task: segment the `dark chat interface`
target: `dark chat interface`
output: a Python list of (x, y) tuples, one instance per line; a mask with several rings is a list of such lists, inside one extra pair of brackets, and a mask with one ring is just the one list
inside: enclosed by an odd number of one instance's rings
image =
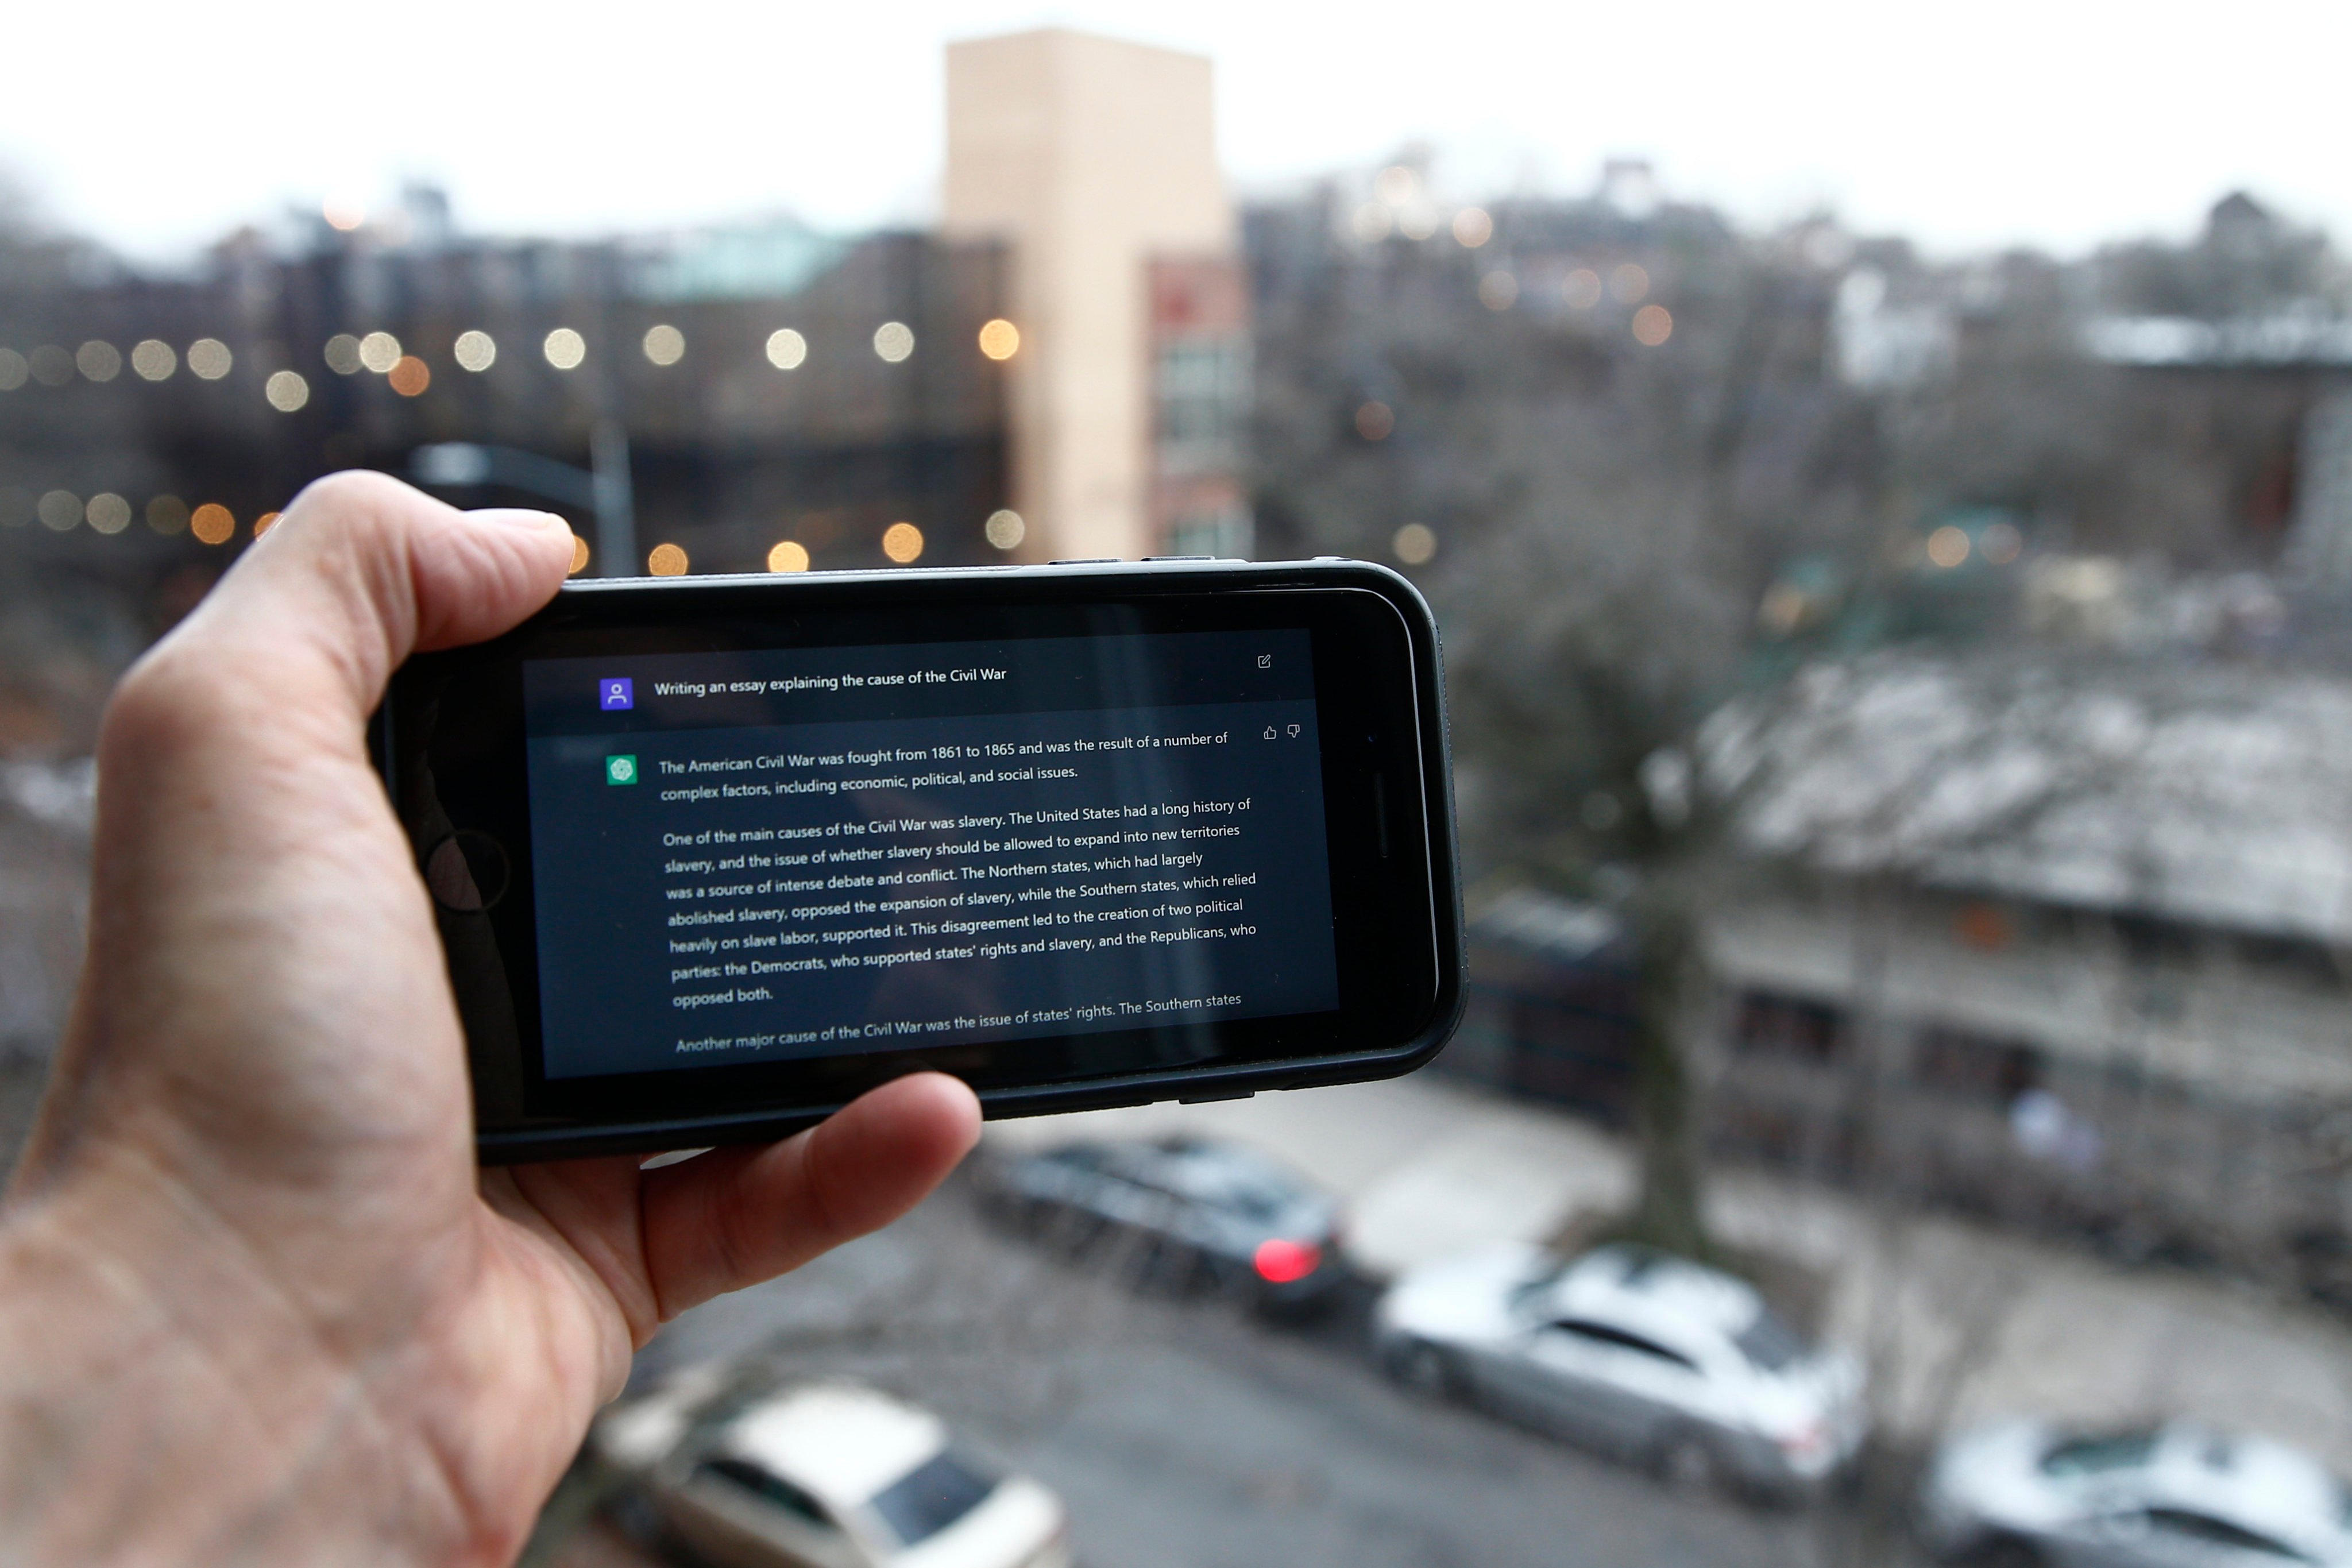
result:
[(1310, 637), (1296, 630), (1052, 637), (980, 642), (533, 660), (522, 667), (545, 1075), (565, 1079), (1332, 1011), (1339, 1005)]

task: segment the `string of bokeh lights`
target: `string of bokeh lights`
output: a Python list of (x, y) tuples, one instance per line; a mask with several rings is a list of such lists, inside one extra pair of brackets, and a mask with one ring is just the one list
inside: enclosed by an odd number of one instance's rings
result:
[[(120, 377), (126, 357), (112, 343), (93, 338), (70, 353), (58, 345), (42, 344), (26, 353), (0, 345), (0, 393), (14, 393), (31, 384), (58, 389), (79, 378), (102, 384)], [(327, 340), (320, 353), (327, 369), (339, 376), (376, 374), (402, 398), (418, 398), (433, 385), (432, 367), (387, 331), (338, 333)], [(200, 380), (220, 382), (234, 369), (235, 354), (223, 341), (206, 336), (192, 342), (184, 356), (161, 339), (143, 339), (129, 353), (128, 366), (138, 378), (153, 384), (171, 380), (183, 363)], [(101, 536), (123, 533), (134, 517), (131, 502), (112, 491), (84, 498), (58, 488), (39, 496), (33, 513), (45, 527), (63, 533), (85, 523)], [(169, 493), (152, 497), (143, 511), (149, 528), (162, 536), (188, 533), (205, 545), (220, 546), (236, 538), (238, 523), (229, 509), (215, 501), (194, 506)], [(560, 374), (577, 370), (588, 361), (588, 340), (576, 329), (562, 325), (547, 332), (539, 345), (543, 361)], [(307, 405), (312, 394), (308, 379), (291, 367), (274, 371), (263, 381), (264, 398), (278, 413), (294, 414)], [(470, 329), (457, 335), (450, 355), (460, 371), (487, 374), (499, 360), (499, 345), (488, 331)], [(643, 334), (638, 348), (656, 368), (674, 367), (687, 356), (686, 334), (675, 325), (658, 322)], [(772, 331), (761, 344), (765, 360), (779, 372), (798, 371), (809, 359), (809, 340), (796, 328)], [(915, 353), (916, 333), (895, 319), (879, 324), (870, 338), (871, 352), (886, 363), (903, 363)], [(1009, 320), (995, 317), (980, 328), (976, 343), (983, 357), (1000, 363), (1013, 359), (1021, 346), (1020, 330)], [(881, 552), (895, 564), (912, 564), (925, 551), (924, 534), (913, 522), (899, 520), (881, 534)], [(1009, 552), (1025, 538), (1025, 524), (1016, 512), (1000, 508), (986, 520), (982, 531), (990, 545)], [(779, 574), (809, 570), (812, 557), (805, 544), (784, 539), (767, 552), (767, 569)], [(647, 553), (646, 571), (656, 576), (683, 575), (690, 569), (686, 550), (666, 542)], [(251, 537), (261, 538), (282, 514), (271, 510), (255, 518)], [(584, 538), (575, 542), (572, 574), (586, 569), (591, 552)]]
[[(1355, 208), (1346, 225), (1358, 241), (1375, 245), (1394, 237), (1417, 244), (1444, 231), (1464, 251), (1479, 252), (1497, 237), (1494, 216), (1479, 206), (1461, 206), (1447, 221), (1417, 170), (1399, 163), (1378, 172), (1370, 200)], [(1646, 302), (1652, 279), (1641, 265), (1626, 260), (1603, 275), (1594, 267), (1576, 266), (1557, 280), (1559, 301), (1580, 315), (1610, 300), (1632, 309), (1630, 333), (1644, 348), (1658, 349), (1672, 336), (1676, 322), (1663, 303)], [(342, 377), (373, 372), (403, 398), (421, 397), (433, 386), (433, 368), (387, 331), (330, 337), (321, 353), (329, 370)], [(30, 383), (62, 388), (77, 377), (103, 384), (121, 376), (126, 358), (107, 341), (90, 340), (70, 353), (55, 344), (23, 353), (0, 345), (0, 393), (15, 392)], [(44, 524), (62, 531), (86, 521), (99, 534), (121, 534), (132, 521), (130, 502), (108, 491), (83, 500), (64, 489), (43, 494), (35, 510)], [(225, 544), (236, 535), (236, 518), (217, 502), (191, 508), (173, 495), (160, 495), (144, 509), (148, 524), (161, 534), (188, 531), (205, 544)], [(1476, 275), (1475, 296), (1490, 310), (1505, 313), (1522, 302), (1522, 280), (1507, 259)], [(589, 358), (588, 340), (576, 329), (558, 325), (541, 340), (541, 358), (560, 374), (578, 370)], [(183, 360), (169, 343), (151, 338), (135, 344), (127, 359), (132, 374), (152, 384), (172, 379)], [(224, 381), (236, 363), (230, 348), (217, 338), (202, 338), (188, 345), (184, 363), (199, 380)], [(471, 329), (455, 338), (450, 355), (460, 371), (481, 375), (499, 361), (499, 347), (488, 332)], [(272, 408), (291, 415), (309, 405), (310, 380), (289, 366), (266, 377), (262, 394)], [(645, 331), (638, 346), (651, 365), (667, 369), (687, 357), (687, 336), (674, 324), (658, 323)], [(761, 347), (777, 371), (795, 372), (809, 360), (810, 342), (789, 326), (771, 331)], [(885, 363), (902, 363), (913, 355), (917, 336), (906, 323), (889, 320), (872, 332), (870, 349)], [(1396, 531), (1391, 548), (1407, 565), (1426, 565), (1437, 552), (1437, 536), (1423, 523), (1409, 522)], [(916, 524), (900, 520), (886, 528), (879, 542), (886, 558), (902, 565), (919, 559), (927, 542)], [(1012, 359), (1022, 342), (1015, 324), (999, 317), (980, 328), (977, 347), (992, 362)], [(1367, 443), (1385, 441), (1397, 426), (1396, 412), (1377, 399), (1357, 408), (1354, 426)], [(989, 516), (982, 530), (990, 546), (1010, 552), (1026, 537), (1024, 519), (1008, 509)], [(806, 545), (787, 538), (767, 552), (766, 567), (776, 574), (809, 570), (812, 557)], [(691, 563), (683, 546), (664, 542), (648, 552), (646, 569), (654, 575), (685, 575)], [(325, 204), (322, 216), (338, 231), (354, 232), (367, 221), (363, 204), (337, 198)], [(1956, 552), (1944, 530), (1927, 552), (1938, 566)], [(258, 539), (279, 516), (271, 510), (256, 519), (252, 534)], [(588, 566), (589, 545), (576, 541), (572, 573)], [(1997, 557), (2000, 542), (1988, 537), (1982, 552)]]

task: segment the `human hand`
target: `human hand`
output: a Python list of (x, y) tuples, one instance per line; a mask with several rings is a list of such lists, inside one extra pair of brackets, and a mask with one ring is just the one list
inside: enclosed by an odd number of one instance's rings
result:
[(347, 474), (313, 484), (196, 610), (124, 678), (102, 729), (88, 964), (37, 1133), (0, 1212), (0, 1527), (11, 1562), (503, 1563), (512, 1558), (597, 1406), (621, 1388), (633, 1350), (684, 1307), (782, 1272), (904, 1213), (939, 1183), (977, 1138), (977, 1103), (961, 1083), (927, 1074), (880, 1088), (814, 1131), (769, 1148), (721, 1151), (651, 1173), (628, 1157), (477, 1170), (464, 1046), (424, 884), (365, 752), (362, 729), (392, 670), (409, 652), (495, 637), (548, 600), (566, 574), (573, 540), (562, 521), (532, 512), (460, 513), (382, 476)]

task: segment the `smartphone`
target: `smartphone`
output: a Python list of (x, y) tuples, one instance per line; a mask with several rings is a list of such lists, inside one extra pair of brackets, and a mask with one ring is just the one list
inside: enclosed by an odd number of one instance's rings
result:
[(1267, 564), (1208, 560), (579, 583), (497, 641), (413, 658), (395, 673), (371, 739), (431, 897), (469, 1048), (478, 1153), (488, 1163), (771, 1139), (814, 1123), (873, 1085), (922, 1068), (958, 1075), (996, 1118), (1375, 1079), (1408, 1071), (1436, 1053), (1456, 1023), (1463, 994), (1458, 877), (1437, 629), (1419, 593), (1384, 567), (1332, 559)]

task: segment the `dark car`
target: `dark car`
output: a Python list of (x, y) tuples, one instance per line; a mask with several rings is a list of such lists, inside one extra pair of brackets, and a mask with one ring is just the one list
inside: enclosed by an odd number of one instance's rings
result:
[(1154, 1141), (1078, 1142), (1009, 1160), (997, 1168), (988, 1188), (992, 1208), (1021, 1229), (1046, 1242), (1109, 1260), (1147, 1282), (1172, 1289), (1206, 1287), (1242, 1295), (1266, 1308), (1297, 1307), (1319, 1300), (1347, 1276), (1339, 1252), (1340, 1211), (1338, 1202), (1270, 1160), (1241, 1147), (1195, 1138), (1173, 1137)]

